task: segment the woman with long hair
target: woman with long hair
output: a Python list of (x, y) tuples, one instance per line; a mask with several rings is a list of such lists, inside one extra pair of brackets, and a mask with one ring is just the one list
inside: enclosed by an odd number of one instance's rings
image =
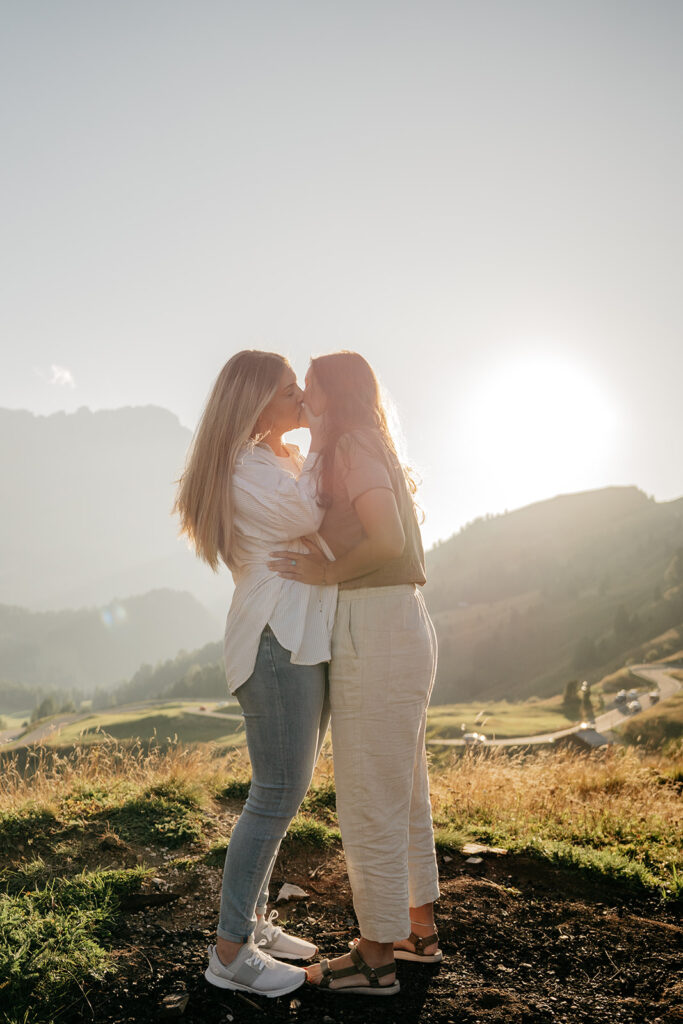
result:
[(313, 359), (307, 374), (304, 401), (310, 423), (323, 423), (318, 499), (326, 514), (318, 533), (336, 556), (332, 562), (310, 542), (307, 557), (284, 550), (274, 551), (270, 566), (284, 579), (316, 585), (339, 583), (330, 669), (333, 753), (339, 821), (361, 937), (344, 956), (308, 968), (308, 980), (322, 988), (348, 993), (390, 996), (399, 990), (394, 959), (435, 963), (442, 959), (434, 924), (433, 904), (439, 894), (425, 747), (426, 712), (437, 666), (435, 633), (419, 588), (425, 583), (423, 547), (413, 498), (415, 487), (411, 474), (401, 466), (387, 423), (377, 379), (368, 363), (357, 353), (340, 352)]
[(308, 586), (272, 575), (266, 566), (272, 546), (286, 544), (292, 549), (291, 562), (308, 549), (298, 538), (315, 534), (325, 511), (317, 504), (317, 453), (321, 444), (320, 425), (313, 425), (310, 454), (303, 462), (296, 446), (284, 443), (282, 435), (300, 426), (302, 393), (285, 357), (269, 352), (243, 351), (233, 356), (221, 371), (210, 394), (180, 480), (174, 510), (198, 555), (216, 571), (221, 560), (230, 568), (236, 585), (224, 632), (227, 682), (242, 708), (253, 776), (247, 801), (232, 833), (225, 861), (216, 945), (210, 947), (206, 980), (219, 987), (276, 996), (291, 992), (306, 980), (305, 970), (280, 960), (309, 959), (317, 950), (313, 944), (285, 933), (274, 922), (276, 911), (266, 918), (269, 880), (281, 841), (306, 792), (330, 720), (326, 673), (336, 598), (335, 586)]

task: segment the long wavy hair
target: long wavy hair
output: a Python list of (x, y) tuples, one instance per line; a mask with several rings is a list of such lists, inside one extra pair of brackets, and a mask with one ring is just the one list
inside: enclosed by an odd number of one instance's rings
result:
[(207, 401), (187, 456), (184, 471), (179, 480), (173, 511), (180, 516), (180, 533), (187, 536), (198, 555), (217, 572), (220, 557), (229, 568), (234, 568), (233, 551), (233, 502), (231, 480), (238, 454), (245, 444), (259, 440), (254, 434), (258, 418), (276, 393), (284, 370), (290, 364), (279, 354), (254, 350), (243, 350), (234, 355), (222, 368)]
[(321, 467), (318, 488), (318, 500), (320, 505), (327, 508), (332, 504), (335, 454), (340, 437), (353, 432), (356, 442), (378, 456), (386, 465), (393, 483), (409, 500), (413, 504), (417, 486), (410, 468), (401, 464), (389, 427), (378, 380), (369, 363), (358, 353), (344, 350), (311, 359), (310, 367), (316, 381), (326, 396), (327, 404), (324, 416), (325, 443), (320, 453)]

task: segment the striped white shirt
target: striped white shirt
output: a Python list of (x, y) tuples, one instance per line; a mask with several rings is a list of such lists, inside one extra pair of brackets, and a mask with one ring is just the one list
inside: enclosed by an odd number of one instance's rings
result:
[(286, 549), (307, 554), (301, 536), (313, 535), (329, 558), (334, 556), (316, 533), (325, 512), (317, 503), (317, 455), (311, 455), (304, 461), (296, 445), (287, 445), (290, 457), (277, 457), (269, 447), (247, 445), (238, 460), (232, 477), (233, 521), (234, 593), (226, 622), (224, 650), (227, 680), (231, 694), (253, 673), (262, 631), (268, 624), (281, 645), (292, 653), (292, 664), (310, 665), (331, 660), (330, 646), (337, 599), (337, 586), (313, 586), (281, 578), (267, 567), (272, 551)]

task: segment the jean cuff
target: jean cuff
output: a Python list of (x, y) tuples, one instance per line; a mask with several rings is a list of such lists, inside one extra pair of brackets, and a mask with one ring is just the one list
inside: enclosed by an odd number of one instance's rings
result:
[(235, 933), (231, 933), (219, 926), (217, 928), (217, 936), (227, 941), (238, 943), (245, 943), (250, 939), (253, 934), (253, 932), (246, 935), (239, 935)]

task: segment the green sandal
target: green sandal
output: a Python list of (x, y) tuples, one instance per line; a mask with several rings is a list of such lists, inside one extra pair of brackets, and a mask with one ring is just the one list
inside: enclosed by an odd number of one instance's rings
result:
[[(412, 931), (407, 940), (411, 942), (415, 947), (415, 952), (402, 949), (394, 949), (394, 956), (396, 960), (400, 960), (432, 964), (439, 963), (443, 960), (443, 954), (442, 950), (437, 948), (435, 952), (429, 955), (425, 953), (425, 949), (431, 945), (438, 943), (438, 936), (436, 933), (422, 938)], [(350, 949), (354, 949), (357, 945), (358, 939), (354, 939), (348, 943)]]
[(431, 945), (438, 944), (438, 937), (436, 933), (430, 935), (425, 937), (421, 937), (412, 931), (407, 940), (415, 946), (415, 952), (398, 948), (394, 952), (395, 959), (416, 962), (428, 963), (432, 964), (441, 962), (443, 959), (443, 954), (442, 950), (438, 948), (433, 954), (426, 954), (425, 949)]
[[(400, 990), (400, 985), (397, 979), (390, 985), (380, 985), (379, 978), (395, 972), (395, 962), (375, 968), (370, 967), (363, 959), (358, 950), (354, 948), (350, 953), (353, 966), (345, 968), (331, 969), (327, 959), (321, 961), (322, 977), (317, 987), (326, 991), (343, 994), (356, 994), (378, 996), (387, 996), (397, 994)], [(331, 983), (338, 979), (351, 976), (361, 973), (368, 981), (368, 985), (331, 988)]]

